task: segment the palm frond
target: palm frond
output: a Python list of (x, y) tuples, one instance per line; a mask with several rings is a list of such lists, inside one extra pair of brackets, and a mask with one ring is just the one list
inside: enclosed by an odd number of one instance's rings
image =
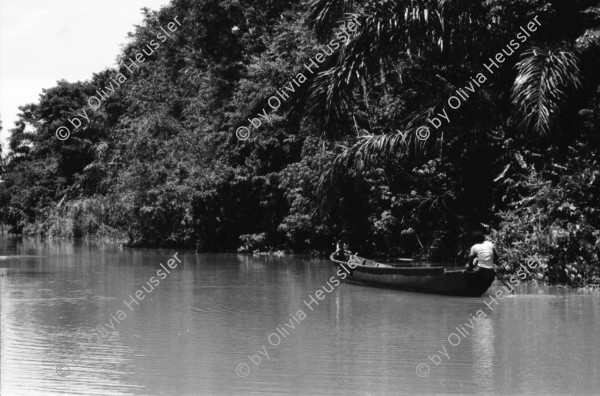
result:
[[(459, 2), (455, 0), (406, 0), (396, 1), (387, 0), (366, 3), (357, 14), (346, 13), (344, 19), (356, 19), (360, 25), (348, 43), (341, 48), (335, 61), (328, 70), (324, 70), (313, 82), (309, 99), (309, 111), (315, 118), (323, 120), (322, 128), (333, 132), (346, 130), (352, 115), (353, 93), (355, 89), (363, 89), (369, 85), (376, 76), (385, 76), (396, 70), (395, 66), (410, 58), (451, 53), (453, 43), (468, 48), (477, 40), (480, 30), (488, 28), (488, 23), (477, 17), (483, 13), (484, 6), (479, 2)], [(343, 0), (320, 0), (314, 2), (324, 9), (326, 3), (331, 8), (336, 4), (341, 8)], [(455, 40), (455, 31), (459, 33), (460, 40)], [(368, 97), (364, 91), (362, 98)], [(464, 38), (470, 33), (472, 37)]]
[(307, 23), (315, 32), (318, 38), (322, 39), (326, 37), (339, 20), (343, 18), (344, 14), (354, 11), (354, 0), (315, 0), (310, 4), (307, 19)]
[(570, 96), (573, 92), (582, 86), (581, 74), (578, 57), (572, 52), (560, 49), (556, 50), (545, 50), (538, 48), (531, 48), (523, 53), (521, 59), (516, 66), (518, 73), (512, 88), (511, 98), (515, 111), (515, 115), (519, 123), (523, 128), (532, 130), (544, 135), (549, 133), (554, 126), (557, 117), (565, 107)]
[(404, 131), (398, 131), (381, 135), (365, 134), (359, 136), (358, 141), (351, 147), (347, 148), (333, 160), (332, 167), (335, 172), (345, 172), (350, 169), (360, 172), (374, 165), (380, 161), (394, 157), (406, 156), (412, 153), (417, 154), (423, 152), (427, 145), (435, 141), (433, 138), (424, 140), (417, 139), (416, 129), (409, 129)]

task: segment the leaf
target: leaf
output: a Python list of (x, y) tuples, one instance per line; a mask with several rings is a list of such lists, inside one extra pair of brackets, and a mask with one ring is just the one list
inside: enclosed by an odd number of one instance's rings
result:
[(539, 48), (531, 48), (523, 53), (522, 58), (516, 65), (518, 74), (512, 88), (511, 98), (519, 124), (525, 129), (530, 129), (543, 135), (548, 134), (555, 125), (557, 117), (566, 107), (570, 95), (582, 86), (581, 75), (578, 57), (572, 52), (564, 50), (552, 50), (546, 51)]

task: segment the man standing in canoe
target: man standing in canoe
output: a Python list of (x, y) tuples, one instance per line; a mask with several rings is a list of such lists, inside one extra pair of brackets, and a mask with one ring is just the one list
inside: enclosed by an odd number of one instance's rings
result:
[(494, 264), (498, 264), (498, 258), (492, 242), (486, 240), (484, 234), (481, 232), (477, 231), (472, 233), (472, 243), (474, 243), (470, 250), (469, 257), (469, 262), (466, 266), (466, 270), (483, 271), (494, 271)]

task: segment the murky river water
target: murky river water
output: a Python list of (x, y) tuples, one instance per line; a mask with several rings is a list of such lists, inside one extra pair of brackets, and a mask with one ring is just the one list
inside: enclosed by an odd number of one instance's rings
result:
[[(127, 395), (304, 394), (308, 395), (449, 394), (600, 394), (600, 296), (596, 293), (519, 284), (517, 294), (491, 303), (489, 298), (459, 298), (392, 291), (331, 282), (336, 270), (326, 261), (301, 257), (257, 257), (242, 255), (201, 255), (180, 250), (174, 261), (175, 250), (133, 249), (77, 242), (41, 242), (29, 239), (0, 239), (0, 256), (0, 265), (0, 395)], [(489, 294), (502, 287), (494, 283)], [(481, 309), (486, 315), (473, 316)]]

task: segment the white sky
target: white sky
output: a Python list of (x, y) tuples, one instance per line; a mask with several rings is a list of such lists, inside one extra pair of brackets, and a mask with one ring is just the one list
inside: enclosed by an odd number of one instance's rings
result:
[(116, 65), (116, 58), (127, 39), (127, 33), (134, 30), (134, 25), (142, 23), (141, 8), (146, 7), (157, 11), (170, 0), (0, 0), (0, 117), (3, 129), (0, 137), (5, 153), (8, 130), (13, 128), (19, 112), (18, 107), (25, 104), (37, 102), (42, 89), (54, 87), (59, 79), (65, 79), (71, 82), (89, 80), (93, 73)]

